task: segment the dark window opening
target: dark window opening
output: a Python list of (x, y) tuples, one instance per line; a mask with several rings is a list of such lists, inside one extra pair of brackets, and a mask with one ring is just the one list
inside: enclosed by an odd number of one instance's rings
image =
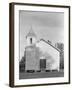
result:
[(32, 38), (30, 38), (30, 42), (32, 45)]

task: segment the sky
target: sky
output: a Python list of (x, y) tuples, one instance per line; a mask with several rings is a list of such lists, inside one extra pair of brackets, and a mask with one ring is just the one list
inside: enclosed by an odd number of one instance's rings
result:
[(31, 27), (32, 27), (32, 28), (35, 33), (37, 37), (37, 40), (42, 39), (47, 40), (45, 41), (50, 40), (51, 41), (53, 45), (57, 42), (62, 42), (63, 44), (64, 40), (64, 13), (62, 12), (63, 13), (59, 12), (61, 13), (57, 12), (46, 12), (32, 11), (28, 11), (20, 10), (19, 13), (19, 25), (20, 37), (19, 41), (20, 39), (20, 60), (24, 54), (24, 52), (26, 45), (27, 41), (26, 43), (26, 36), (29, 31), (30, 31)]

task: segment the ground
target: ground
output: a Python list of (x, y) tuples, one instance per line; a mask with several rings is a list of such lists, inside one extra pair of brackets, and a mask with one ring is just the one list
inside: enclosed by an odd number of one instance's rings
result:
[(19, 79), (26, 79), (39, 78), (44, 78), (57, 77), (64, 77), (64, 72), (62, 71), (57, 72), (59, 71), (52, 71), (50, 72), (38, 72), (30, 73), (20, 72)]

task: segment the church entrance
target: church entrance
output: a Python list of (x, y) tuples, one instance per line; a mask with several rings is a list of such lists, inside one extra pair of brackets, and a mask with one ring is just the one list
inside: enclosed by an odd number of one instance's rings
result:
[(46, 59), (40, 59), (40, 69), (41, 71), (45, 71), (46, 67)]

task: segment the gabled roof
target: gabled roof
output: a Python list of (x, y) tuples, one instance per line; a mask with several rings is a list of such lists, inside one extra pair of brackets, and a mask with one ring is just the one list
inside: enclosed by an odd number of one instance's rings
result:
[(40, 41), (42, 41), (48, 44), (55, 49), (60, 52), (61, 52), (61, 51), (50, 43), (44, 40), (45, 39), (40, 39)]
[(26, 36), (26, 38), (31, 36), (32, 37), (36, 37), (36, 35), (33, 30), (31, 26), (31, 28), (29, 32)]

